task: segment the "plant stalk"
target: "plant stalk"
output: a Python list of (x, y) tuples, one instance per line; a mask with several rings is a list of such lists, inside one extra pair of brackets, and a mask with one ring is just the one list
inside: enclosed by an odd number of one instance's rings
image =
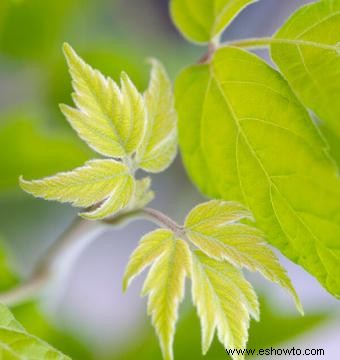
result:
[(125, 226), (128, 222), (138, 219), (145, 219), (159, 226), (170, 230), (179, 235), (183, 232), (183, 228), (166, 215), (157, 210), (150, 208), (146, 208), (123, 213), (110, 218), (104, 219), (99, 222), (86, 220), (78, 217), (74, 221), (51, 246), (36, 266), (30, 277), (16, 287), (0, 294), (0, 302), (7, 305), (12, 306), (29, 300), (38, 296), (48, 283), (51, 277), (60, 271), (69, 271), (75, 261), (79, 256), (84, 248), (102, 232), (106, 230), (108, 225), (113, 226)]

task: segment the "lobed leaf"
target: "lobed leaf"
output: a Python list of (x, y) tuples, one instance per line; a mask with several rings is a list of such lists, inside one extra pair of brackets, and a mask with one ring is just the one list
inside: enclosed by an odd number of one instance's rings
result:
[[(193, 256), (192, 281), (192, 297), (200, 318), (202, 331), (202, 345), (203, 353), (206, 354), (212, 342), (216, 330), (220, 342), (228, 349), (242, 349), (246, 348), (250, 318), (250, 314), (257, 319), (259, 318), (259, 306), (256, 294), (251, 286), (245, 279), (240, 271), (230, 264), (226, 262), (222, 262), (211, 259), (201, 252), (196, 252)], [(244, 359), (243, 355), (233, 354), (232, 359)]]
[(153, 191), (151, 190), (150, 189), (151, 183), (151, 179), (150, 177), (146, 177), (142, 179), (140, 179), (135, 181), (135, 189), (133, 197), (129, 205), (129, 210), (136, 209), (141, 209), (145, 207), (148, 203), (152, 201), (155, 195)]
[(162, 255), (169, 245), (169, 242), (173, 241), (173, 234), (170, 230), (162, 229), (158, 229), (145, 235), (144, 235), (140, 241), (138, 246), (132, 254), (126, 269), (123, 280), (123, 290), (125, 291), (134, 278), (140, 274), (145, 268), (149, 266), (161, 255)]
[(21, 325), (17, 322), (12, 314), (4, 305), (0, 304), (0, 359), (7, 359), (30, 360), (42, 359), (59, 360), (70, 360), (70, 358), (59, 352), (43, 341), (36, 337), (27, 333)]
[(200, 43), (206, 43), (212, 41), (221, 34), (221, 33), (244, 8), (258, 0), (171, 0), (170, 7), (172, 18), (175, 24), (185, 37), (192, 41)]
[(148, 314), (150, 315), (157, 334), (159, 338), (164, 359), (169, 360), (173, 360), (173, 344), (179, 305), (184, 296), (185, 276), (191, 273), (191, 255), (188, 245), (182, 240), (178, 238), (169, 230), (160, 229), (150, 233), (143, 237), (139, 245), (131, 257), (124, 277), (123, 286), (125, 289), (133, 278), (139, 274), (144, 268), (152, 264), (151, 268), (145, 281), (142, 292), (143, 295), (148, 295)]
[(91, 218), (98, 218), (107, 216), (127, 205), (132, 196), (134, 185), (134, 181), (126, 165), (116, 161), (107, 159), (105, 160), (93, 160), (86, 162), (85, 166), (76, 169), (72, 171), (59, 174), (39, 180), (27, 181), (22, 178), (20, 180), (21, 187), (27, 192), (37, 197), (41, 197), (48, 200), (56, 200), (62, 202), (69, 202), (78, 207), (88, 207), (104, 201), (100, 207), (92, 212), (83, 213), (83, 216)]
[(292, 15), (275, 36), (276, 39), (287, 39), (291, 42), (274, 43), (271, 48), (271, 54), (274, 61), (278, 66), (296, 93), (304, 104), (315, 112), (317, 116), (328, 123), (340, 137), (340, 105), (339, 101), (340, 91), (340, 54), (339, 50), (340, 38), (340, 0), (322, 0), (304, 6)]
[(144, 96), (147, 110), (147, 121), (146, 130), (140, 146), (137, 151), (137, 162), (140, 168), (150, 172), (160, 172), (167, 168), (172, 162), (176, 155), (177, 149), (177, 117), (174, 106), (174, 100), (172, 84), (163, 66), (156, 59), (151, 60), (152, 67), (151, 78), (149, 86)]
[[(180, 144), (184, 162), (193, 181), (204, 193), (214, 198), (231, 199), (245, 204), (253, 213), (259, 227), (268, 237), (268, 241), (279, 249), (293, 261), (301, 265), (312, 274), (335, 296), (340, 297), (340, 271), (338, 266), (340, 257), (338, 237), (340, 230), (340, 194), (337, 170), (325, 149), (324, 142), (310, 117), (281, 75), (256, 56), (240, 49), (224, 47), (215, 52), (210, 64), (192, 66), (181, 74), (176, 85), (176, 98), (179, 121)], [(226, 234), (217, 234), (221, 238)]]
[(179, 304), (184, 296), (185, 277), (191, 272), (191, 254), (188, 246), (183, 240), (173, 237), (172, 242), (157, 262), (154, 262), (146, 279), (144, 285), (142, 292), (143, 295), (148, 295), (148, 314), (152, 317), (152, 322), (159, 337), (164, 360), (173, 360), (173, 344), (176, 324), (178, 316), (178, 312)]
[(300, 312), (303, 312), (301, 304), (288, 276), (285, 270), (280, 264), (276, 256), (264, 241), (263, 234), (257, 229), (245, 224), (239, 223), (240, 220), (251, 217), (240, 204), (213, 200), (199, 205), (190, 212), (185, 223), (185, 228), (186, 234), (191, 242), (204, 253), (211, 258), (221, 261), (226, 260), (238, 268), (244, 267), (251, 271), (257, 271), (270, 281), (272, 281), (288, 291), (293, 297)]
[(88, 219), (95, 220), (105, 218), (113, 215), (122, 210), (128, 206), (133, 196), (135, 187), (135, 179), (131, 175), (127, 175), (117, 180), (115, 186), (107, 199), (98, 207), (92, 210), (79, 214), (83, 217)]
[(146, 111), (143, 98), (126, 74), (122, 72), (121, 79), (121, 90), (111, 78), (104, 77), (99, 71), (92, 68), (83, 61), (68, 44), (64, 44), (64, 51), (72, 78), (73, 87), (75, 91), (73, 98), (76, 105), (77, 109), (62, 105), (61, 109), (64, 114), (71, 125), (83, 140), (96, 151), (103, 155), (111, 157), (123, 157), (132, 153), (136, 150), (143, 136), (146, 118)]

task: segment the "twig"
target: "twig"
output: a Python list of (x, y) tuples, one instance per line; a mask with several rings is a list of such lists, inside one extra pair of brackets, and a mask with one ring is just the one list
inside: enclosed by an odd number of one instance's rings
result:
[(296, 39), (288, 39), (269, 37), (260, 37), (258, 38), (250, 38), (225, 42), (218, 45), (214, 44), (209, 44), (208, 51), (198, 60), (197, 64), (204, 64), (209, 63), (215, 52), (217, 50), (221, 47), (229, 46), (248, 49), (260, 49), (267, 48), (273, 44), (282, 44), (300, 46), (304, 46), (313, 47), (325, 50), (330, 51), (340, 52), (340, 48), (339, 44), (330, 45), (311, 41)]
[[(151, 208), (146, 208), (119, 214), (111, 218), (104, 219), (100, 222), (90, 221), (81, 218), (77, 218), (70, 226), (51, 246), (36, 266), (31, 276), (22, 283), (6, 292), (0, 293), (0, 302), (9, 305), (19, 304), (37, 296), (46, 285), (57, 269), (60, 260), (77, 247), (83, 244), (77, 244), (82, 242), (84, 235), (89, 236), (90, 232), (93, 238), (97, 237), (92, 233), (101, 226), (102, 231), (106, 228), (102, 225), (121, 226), (133, 220), (140, 219), (146, 219), (161, 227), (170, 229), (175, 233), (180, 235), (184, 229), (167, 216), (159, 211)], [(79, 255), (79, 249), (71, 258), (73, 262)], [(89, 243), (84, 241), (83, 246)]]

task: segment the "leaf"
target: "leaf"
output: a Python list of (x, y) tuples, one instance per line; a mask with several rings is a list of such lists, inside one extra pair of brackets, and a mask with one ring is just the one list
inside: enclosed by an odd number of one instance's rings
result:
[(156, 60), (151, 60), (152, 68), (151, 78), (149, 86), (144, 96), (147, 110), (147, 124), (145, 133), (140, 146), (137, 152), (137, 162), (140, 168), (150, 172), (160, 172), (167, 168), (172, 162), (176, 155), (177, 149), (177, 116), (174, 107), (174, 97), (171, 82), (163, 66)]
[(83, 140), (96, 151), (103, 155), (111, 157), (123, 157), (129, 155), (135, 151), (140, 142), (143, 135), (146, 118), (146, 112), (143, 98), (126, 74), (122, 72), (121, 79), (121, 90), (111, 78), (105, 78), (98, 70), (94, 70), (81, 59), (68, 44), (64, 44), (64, 51), (73, 81), (74, 92), (73, 97), (77, 110), (65, 105), (61, 105), (61, 109), (64, 114), (71, 125)]
[(303, 103), (314, 111), (320, 118), (328, 123), (340, 137), (340, 105), (339, 101), (340, 91), (340, 53), (339, 49), (340, 39), (340, 0), (322, 0), (304, 6), (294, 13), (274, 37), (278, 39), (289, 39), (290, 43), (283, 42), (273, 44), (271, 48), (272, 58), (286, 78)]
[(244, 267), (251, 271), (257, 271), (263, 275), (267, 279), (276, 283), (289, 292), (293, 297), (300, 312), (303, 313), (301, 304), (288, 276), (275, 255), (265, 242), (263, 238), (263, 234), (257, 229), (248, 225), (238, 222), (244, 219), (251, 218), (249, 212), (237, 203), (213, 200), (196, 206), (188, 215), (185, 222), (185, 228), (186, 234), (191, 242), (204, 253), (211, 258), (221, 261), (226, 260), (237, 267)]
[(166, 249), (169, 245), (169, 242), (173, 241), (173, 234), (171, 231), (164, 229), (158, 229), (154, 231), (143, 236), (140, 241), (138, 246), (131, 256), (128, 264), (126, 269), (123, 281), (123, 287), (124, 291), (125, 291), (134, 278), (140, 274), (145, 268), (153, 263)]
[(179, 118), (179, 133), (181, 150), (185, 165), (192, 179), (202, 192), (211, 197), (238, 201), (245, 204), (253, 213), (259, 227), (266, 235), (269, 242), (278, 248), (293, 261), (301, 265), (314, 276), (335, 296), (340, 297), (340, 252), (338, 237), (340, 230), (340, 203), (339, 180), (336, 174), (336, 168), (326, 152), (324, 143), (308, 114), (279, 73), (274, 70), (258, 57), (240, 49), (224, 47), (217, 51), (209, 64), (190, 67), (181, 74), (176, 85), (176, 99)]
[(148, 203), (152, 201), (155, 195), (153, 191), (151, 189), (150, 191), (151, 182), (151, 178), (149, 177), (145, 177), (145, 178), (138, 180), (135, 181), (135, 189), (133, 198), (130, 203), (128, 209), (129, 210), (143, 209)]
[(151, 268), (145, 281), (142, 292), (143, 295), (148, 295), (148, 313), (152, 318), (152, 322), (159, 337), (164, 360), (173, 360), (173, 343), (176, 323), (177, 321), (179, 304), (184, 296), (185, 277), (191, 272), (191, 255), (187, 244), (182, 240), (178, 238), (169, 230), (157, 230), (144, 237), (136, 250), (132, 255), (124, 278), (124, 288), (146, 267), (152, 264)]
[(63, 360), (71, 359), (70, 358), (57, 351), (43, 341), (27, 333), (19, 323), (15, 319), (11, 313), (4, 305), (0, 304), (0, 359), (9, 359), (32, 360), (40, 359)]
[(175, 0), (171, 0), (170, 7), (172, 18), (175, 24), (185, 37), (192, 41), (200, 43), (206, 43), (212, 41), (222, 33), (222, 32), (243, 9), (250, 4), (255, 2), (258, 0)]
[[(219, 340), (224, 345), (226, 349), (242, 349), (246, 348), (250, 318), (249, 313), (257, 319), (259, 316), (259, 306), (256, 295), (251, 285), (246, 281), (241, 272), (229, 263), (217, 261), (210, 258), (199, 251), (193, 257), (192, 284), (192, 297), (201, 321), (203, 354), (206, 354), (212, 342), (216, 328)], [(232, 359), (243, 359), (243, 356), (234, 355)]]
[(133, 185), (134, 181), (127, 167), (122, 163), (112, 160), (92, 160), (87, 162), (84, 166), (69, 172), (62, 173), (39, 180), (27, 181), (21, 178), (20, 183), (21, 187), (27, 192), (37, 197), (41, 197), (48, 200), (57, 200), (61, 202), (69, 202), (78, 207), (88, 207), (104, 201), (96, 210), (81, 214), (85, 217), (90, 218), (100, 218), (108, 216), (126, 206), (131, 198), (133, 191)]

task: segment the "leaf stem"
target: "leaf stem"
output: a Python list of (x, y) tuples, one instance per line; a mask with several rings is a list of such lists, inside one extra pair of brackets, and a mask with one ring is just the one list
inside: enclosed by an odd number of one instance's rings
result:
[(307, 46), (314, 47), (326, 50), (337, 51), (337, 45), (329, 45), (311, 41), (294, 39), (288, 39), (269, 37), (261, 37), (259, 38), (249, 38), (222, 43), (221, 46), (231, 46), (243, 48), (254, 49), (265, 48), (273, 44), (285, 44), (299, 46)]
[(269, 37), (260, 37), (258, 38), (247, 38), (238, 40), (234, 40), (222, 43), (218, 46), (213, 44), (209, 44), (208, 51), (198, 60), (198, 64), (205, 64), (209, 62), (216, 50), (222, 47), (226, 46), (230, 46), (247, 49), (263, 49), (268, 47), (274, 44), (282, 44), (300, 46), (306, 46), (313, 47), (329, 51), (339, 52), (339, 44), (330, 45), (311, 41), (294, 39), (288, 39)]
[(132, 220), (141, 219), (145, 219), (150, 221), (157, 225), (170, 230), (179, 236), (183, 231), (183, 227), (179, 225), (173, 220), (166, 215), (159, 211), (151, 208), (145, 208), (119, 214), (111, 218), (104, 219), (100, 222), (90, 221), (80, 218), (76, 218), (74, 222), (61, 235), (51, 246), (36, 266), (30, 277), (22, 283), (6, 292), (0, 293), (0, 303), (12, 306), (26, 301), (36, 297), (45, 287), (53, 275), (58, 273), (62, 264), (65, 271), (65, 260), (68, 260), (67, 269), (69, 269), (72, 264), (77, 259), (84, 247), (88, 245), (91, 240), (95, 239), (100, 231), (106, 231), (105, 225), (116, 226), (123, 226)]

